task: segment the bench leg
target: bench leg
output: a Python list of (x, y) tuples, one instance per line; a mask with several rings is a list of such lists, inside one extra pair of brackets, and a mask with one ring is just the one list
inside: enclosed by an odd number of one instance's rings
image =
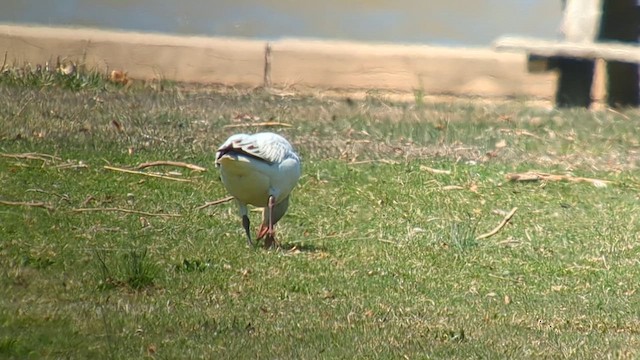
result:
[(556, 106), (560, 108), (577, 107), (583, 107), (588, 108), (591, 103), (591, 91), (595, 64), (593, 60), (588, 60), (565, 58), (557, 58), (555, 62), (559, 71), (558, 87), (556, 93)]
[[(637, 0), (604, 0), (602, 21), (600, 29), (599, 40), (627, 42), (628, 43), (637, 44), (638, 40), (640, 24), (640, 7)], [(640, 105), (640, 90), (637, 64), (614, 62), (607, 62), (607, 73), (608, 77), (607, 86), (607, 102), (609, 106), (613, 107), (636, 106)]]
[(610, 107), (624, 107), (631, 106), (636, 107), (640, 105), (640, 92), (638, 72), (638, 64), (614, 62), (607, 62), (607, 69), (608, 80), (607, 85), (607, 102)]

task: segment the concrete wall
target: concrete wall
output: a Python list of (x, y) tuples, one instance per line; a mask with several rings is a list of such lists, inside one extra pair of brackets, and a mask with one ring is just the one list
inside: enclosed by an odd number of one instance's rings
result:
[[(556, 74), (528, 74), (526, 68), (526, 56), (522, 54), (505, 54), (482, 48), (471, 49), (425, 46), (284, 39), (272, 42), (272, 84), (277, 87), (297, 85), (322, 89), (381, 89), (399, 91), (423, 90), (425, 94), (442, 94), (489, 97), (522, 96), (548, 99), (553, 97)], [(229, 38), (191, 37), (114, 31), (80, 28), (61, 28), (0, 25), (0, 51), (6, 52), (9, 64), (42, 64), (59, 56), (82, 62), (89, 68), (103, 70), (120, 69), (128, 72), (130, 78), (144, 79), (163, 78), (177, 81), (247, 86), (263, 85), (265, 41)]]

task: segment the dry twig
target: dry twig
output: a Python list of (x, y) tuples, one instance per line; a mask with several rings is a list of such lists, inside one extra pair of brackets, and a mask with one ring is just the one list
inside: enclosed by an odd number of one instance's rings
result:
[(141, 211), (127, 209), (119, 208), (77, 208), (70, 210), (73, 212), (97, 212), (101, 211), (106, 212), (121, 212), (125, 213), (143, 215), (148, 216), (171, 217), (179, 217), (183, 216), (179, 214), (163, 213), (152, 213)]
[(503, 219), (499, 224), (499, 225), (489, 232), (484, 234), (482, 234), (476, 237), (476, 240), (479, 240), (487, 238), (492, 236), (498, 233), (509, 221), (513, 216), (517, 210), (517, 207), (514, 207)]
[(451, 171), (449, 170), (437, 169), (429, 167), (422, 165), (420, 165), (420, 170), (426, 171), (432, 174), (441, 174), (450, 175), (451, 173)]
[(67, 202), (71, 201), (70, 200), (69, 196), (65, 194), (63, 195), (60, 194), (55, 192), (49, 192), (42, 189), (32, 188), (34, 189), (28, 189), (24, 191), (27, 192), (34, 192), (41, 193), (49, 195), (53, 195)]
[(522, 281), (522, 279), (518, 278), (514, 279), (501, 276), (489, 273), (488, 276), (498, 279), (502, 280), (509, 281), (517, 283), (521, 283)]
[(233, 200), (235, 198), (232, 196), (228, 196), (230, 197), (227, 197), (210, 202), (208, 202), (203, 205), (196, 207), (196, 210), (201, 210), (208, 207), (217, 205), (228, 202)]
[(63, 164), (57, 165), (55, 167), (59, 169), (73, 169), (84, 168), (88, 168), (88, 165), (87, 165), (83, 163), (74, 164), (72, 163), (67, 163)]
[(2, 157), (18, 159), (40, 160), (44, 162), (50, 161), (61, 160), (61, 158), (52, 155), (40, 153), (22, 153), (16, 154), (4, 153), (0, 153), (1, 158)]
[(172, 180), (182, 182), (191, 182), (191, 180), (172, 177), (156, 174), (126, 169), (108, 166), (104, 166), (105, 169), (115, 171), (127, 173), (140, 175), (152, 177), (160, 178), (168, 180)]
[(253, 126), (258, 127), (273, 127), (277, 126), (288, 127), (292, 127), (292, 125), (287, 123), (269, 121), (269, 122), (244, 123), (236, 124), (229, 124), (222, 127), (225, 128), (234, 128), (249, 127)]
[(347, 164), (350, 165), (356, 165), (372, 163), (379, 163), (393, 165), (398, 164), (398, 162), (396, 161), (384, 159), (374, 159), (372, 160), (365, 160), (348, 162)]
[(54, 210), (53, 206), (47, 203), (41, 202), (20, 202), (6, 201), (0, 200), (0, 204), (4, 205), (15, 206), (39, 207), (49, 210)]
[(516, 130), (508, 129), (500, 129), (499, 131), (503, 133), (514, 134), (518, 136), (522, 135), (532, 137), (539, 140), (543, 140), (541, 137), (526, 130), (520, 129), (514, 129)]
[(559, 175), (546, 173), (536, 172), (528, 172), (524, 173), (510, 173), (505, 176), (508, 181), (553, 181), (582, 182), (587, 182), (597, 187), (606, 187), (607, 184), (612, 182), (611, 181), (598, 179), (579, 177), (575, 177), (571, 175)]
[(194, 171), (204, 172), (206, 169), (197, 165), (187, 163), (183, 162), (171, 161), (154, 161), (152, 162), (147, 162), (139, 164), (135, 169), (140, 170), (148, 167), (157, 166), (171, 166), (182, 167), (187, 168)]
[(24, 102), (24, 103), (18, 111), (18, 112), (13, 115), (14, 118), (18, 118), (34, 98), (36, 96), (31, 95), (29, 96), (28, 96)]
[(626, 120), (630, 120), (630, 117), (614, 109), (607, 107), (607, 110), (611, 112), (621, 116), (625, 118)]
[(464, 190), (465, 188), (461, 186), (457, 185), (446, 185), (448, 186), (443, 186), (441, 189), (445, 191), (454, 190)]

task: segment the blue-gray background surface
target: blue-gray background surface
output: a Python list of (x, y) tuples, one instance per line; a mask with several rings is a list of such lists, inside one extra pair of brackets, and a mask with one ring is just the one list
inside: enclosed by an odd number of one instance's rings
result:
[(560, 18), (560, 0), (388, 0), (333, 0), (311, 1), (281, 0), (181, 0), (177, 1), (135, 0), (4, 0), (0, 14), (0, 22), (37, 24), (82, 26), (180, 34), (245, 37), (271, 40), (286, 37), (311, 38), (466, 46), (488, 46), (495, 37), (505, 34), (514, 34), (557, 38)]

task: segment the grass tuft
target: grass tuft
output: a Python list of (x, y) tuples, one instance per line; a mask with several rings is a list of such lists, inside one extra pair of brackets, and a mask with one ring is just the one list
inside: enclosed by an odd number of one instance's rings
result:
[(108, 81), (108, 75), (95, 71), (88, 71), (76, 69), (74, 64), (73, 70), (67, 73), (59, 69), (52, 69), (44, 68), (40, 65), (33, 67), (28, 64), (21, 67), (5, 67), (0, 73), (0, 85), (27, 88), (59, 88), (67, 90), (78, 91), (86, 89), (92, 89), (103, 90), (109, 87), (116, 87), (117, 85)]
[(29, 255), (23, 255), (22, 260), (22, 266), (28, 266), (36, 269), (41, 270), (48, 268), (56, 262), (54, 260), (49, 258), (37, 256), (36, 257)]
[(108, 256), (113, 255), (114, 251), (98, 250), (94, 250), (94, 256), (96, 267), (96, 276), (99, 290), (107, 290), (119, 287), (127, 287), (134, 290), (140, 290), (154, 286), (159, 271), (155, 265), (149, 261), (147, 249), (143, 248), (141, 249), (131, 249), (122, 254), (119, 261), (112, 261)]
[(478, 245), (475, 237), (477, 236), (476, 230), (479, 221), (475, 221), (469, 218), (468, 219), (451, 223), (447, 237), (443, 239), (443, 243), (459, 251), (463, 252)]
[(99, 289), (104, 290), (115, 288), (119, 282), (116, 279), (116, 275), (112, 274), (112, 270), (111, 265), (107, 265), (107, 251), (103, 250), (94, 250), (93, 254), (95, 259), (96, 269), (96, 277)]
[(130, 250), (123, 255), (123, 263), (125, 282), (130, 288), (137, 290), (153, 286), (158, 271), (153, 264), (149, 261), (147, 249), (145, 248), (139, 250)]
[(210, 268), (211, 264), (211, 260), (198, 260), (200, 259), (192, 260), (184, 259), (181, 264), (175, 266), (176, 271), (181, 272), (203, 272)]
[(5, 337), (0, 339), (0, 355), (4, 358), (10, 359), (15, 358), (21, 358), (28, 357), (29, 353), (28, 349), (19, 342), (17, 338), (11, 337)]

